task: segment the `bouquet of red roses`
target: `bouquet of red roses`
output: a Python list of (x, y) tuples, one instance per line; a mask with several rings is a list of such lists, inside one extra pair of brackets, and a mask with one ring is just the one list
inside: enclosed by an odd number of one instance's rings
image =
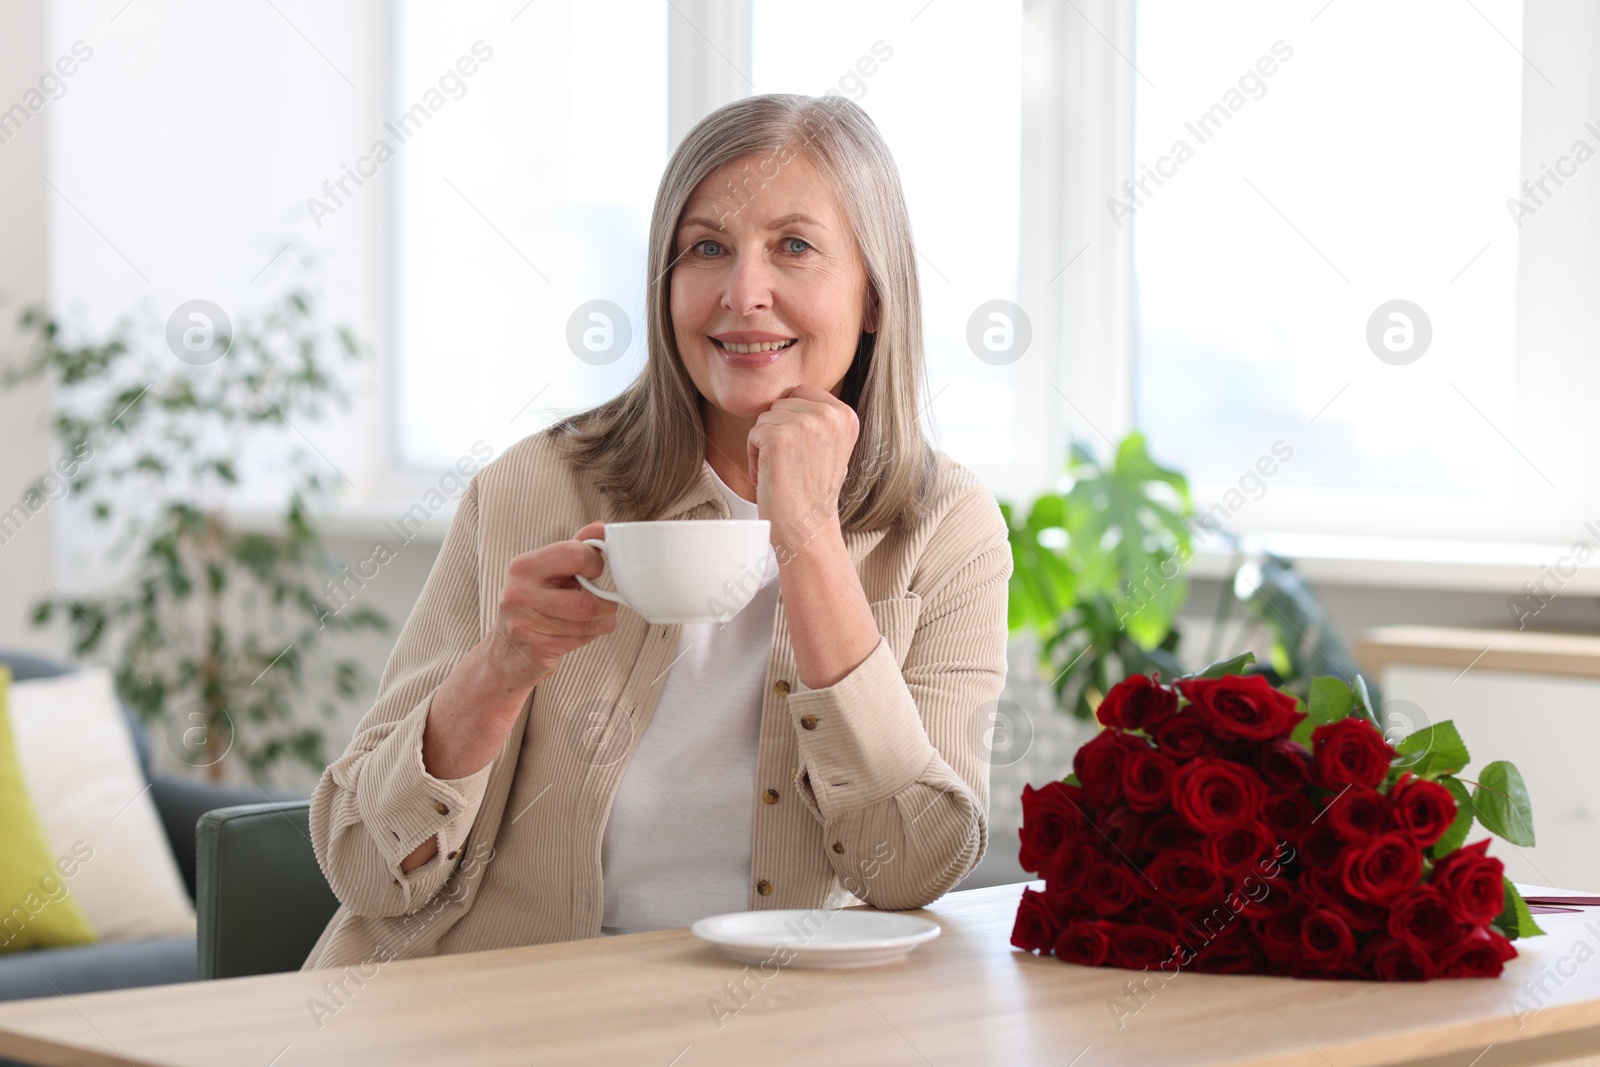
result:
[(1360, 678), (1353, 689), (1337, 678), (1316, 678), (1305, 701), (1241, 670), (1254, 659), (1247, 655), (1167, 685), (1138, 674), (1112, 687), (1096, 710), (1104, 729), (1076, 752), (1072, 776), (1023, 793), (1020, 865), (1045, 879), (1045, 891), (1024, 889), (1011, 941), (1019, 948), (1090, 966), (1278, 975), (1396, 980), (1499, 975), (1517, 937), (1542, 933), (1497, 859), (1486, 855), (1488, 839), (1465, 845), (1473, 821), (1518, 845), (1534, 844), (1530, 805), (1520, 774), (1509, 762), (1490, 763), (1471, 784), (1456, 777), (1470, 760), (1454, 724), (1443, 722), (1418, 731), (1391, 747), (1381, 732)]

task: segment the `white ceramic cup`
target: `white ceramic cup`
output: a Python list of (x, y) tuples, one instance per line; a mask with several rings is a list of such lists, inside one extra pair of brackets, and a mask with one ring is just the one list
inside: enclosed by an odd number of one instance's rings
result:
[(582, 575), (575, 576), (583, 588), (597, 596), (627, 606), (653, 624), (724, 622), (749, 603), (767, 570), (770, 547), (769, 520), (666, 520), (606, 523), (603, 539), (586, 539), (584, 543), (600, 549), (609, 566), (617, 592), (604, 590)]

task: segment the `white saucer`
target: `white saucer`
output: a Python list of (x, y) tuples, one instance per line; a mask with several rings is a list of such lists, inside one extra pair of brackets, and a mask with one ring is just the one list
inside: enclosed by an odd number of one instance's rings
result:
[(701, 919), (691, 926), (691, 934), (716, 945), (731, 959), (743, 963), (820, 968), (859, 968), (894, 962), (904, 958), (919, 945), (940, 935), (941, 927), (928, 920), (904, 915), (855, 909), (788, 909), (731, 913)]

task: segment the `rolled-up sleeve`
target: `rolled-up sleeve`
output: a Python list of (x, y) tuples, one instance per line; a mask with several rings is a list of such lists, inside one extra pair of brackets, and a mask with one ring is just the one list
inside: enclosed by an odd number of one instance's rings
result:
[(885, 636), (861, 664), (835, 684), (815, 690), (799, 685), (787, 700), (802, 756), (796, 779), (801, 800), (824, 826), (827, 856), (848, 892), (884, 910), (920, 908), (941, 896), (975, 867), (986, 850), (989, 788), (987, 734), (1006, 677), (1007, 587), (1013, 565), (1004, 521), (990, 492), (975, 485), (952, 506), (923, 555), (932, 565), (914, 591), (922, 605), (903, 664)]
[[(422, 754), (423, 735), (434, 693), (457, 663), (481, 638), (478, 561), (477, 484), (475, 479), (467, 489), (422, 592), (400, 634), (383, 673), (376, 702), (361, 721), (346, 752), (326, 769), (311, 797), (310, 828), (315, 853), (335, 896), (355, 914), (372, 917), (404, 915), (421, 909), (443, 888), (481, 804), (493, 762), (469, 776), (445, 781), (426, 772)], [(407, 872), (399, 866), (420, 844), (437, 835), (439, 851), (426, 863)]]

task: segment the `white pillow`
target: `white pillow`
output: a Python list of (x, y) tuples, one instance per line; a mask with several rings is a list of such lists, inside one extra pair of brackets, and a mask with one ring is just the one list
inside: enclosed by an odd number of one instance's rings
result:
[(94, 668), (59, 677), (10, 683), (9, 714), (22, 775), (54, 855), (76, 857), (81, 861), (68, 886), (99, 937), (106, 941), (128, 941), (195, 934), (196, 916), (145, 779), (108, 669)]

